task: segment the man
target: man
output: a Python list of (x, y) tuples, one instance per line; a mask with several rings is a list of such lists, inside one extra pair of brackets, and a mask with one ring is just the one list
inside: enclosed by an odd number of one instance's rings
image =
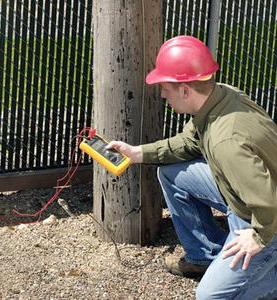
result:
[[(197, 289), (197, 299), (258, 299), (277, 299), (277, 126), (266, 113), (245, 95), (231, 86), (215, 83), (213, 75), (218, 68), (208, 48), (198, 39), (188, 36), (179, 36), (166, 41), (160, 49), (156, 61), (156, 68), (147, 75), (146, 80), (147, 84), (160, 84), (162, 98), (166, 98), (168, 102), (177, 113), (188, 113), (193, 116), (185, 127), (184, 132), (168, 139), (145, 145), (133, 146), (117, 141), (111, 142), (109, 147), (114, 147), (131, 158), (133, 163), (153, 163), (163, 165), (158, 168), (158, 176), (178, 237), (185, 250), (185, 256), (178, 261), (165, 261), (172, 272), (186, 275), (193, 273), (204, 274)], [(215, 222), (210, 208), (215, 208), (227, 215), (229, 230), (228, 234)]]

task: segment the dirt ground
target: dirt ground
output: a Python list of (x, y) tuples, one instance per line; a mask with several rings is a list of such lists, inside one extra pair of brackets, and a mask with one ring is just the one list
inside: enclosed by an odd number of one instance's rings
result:
[(40, 222), (30, 224), (12, 225), (12, 222), (27, 222), (33, 219), (13, 217), (7, 217), (14, 208), (22, 212), (34, 212), (41, 208), (53, 193), (53, 189), (40, 189), (7, 193), (0, 194), (0, 233), (1, 237), (0, 258), (0, 299), (128, 299), (195, 299), (195, 289), (198, 283), (198, 279), (190, 279), (172, 275), (165, 270), (163, 260), (165, 256), (174, 253), (181, 255), (182, 251), (172, 227), (171, 221), (166, 210), (162, 221), (161, 232), (152, 246), (142, 247), (135, 245), (117, 245), (120, 252), (121, 260), (120, 262), (115, 254), (115, 247), (113, 243), (105, 243), (97, 238), (96, 233), (90, 213), (92, 209), (92, 188), (90, 184), (77, 186), (64, 190), (60, 197), (64, 199), (75, 216), (69, 216), (57, 202), (53, 203), (43, 215)]

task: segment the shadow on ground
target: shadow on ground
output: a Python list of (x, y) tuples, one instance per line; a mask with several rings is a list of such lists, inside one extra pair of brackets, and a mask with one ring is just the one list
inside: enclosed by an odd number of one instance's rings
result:
[[(15, 225), (23, 223), (36, 222), (38, 219), (43, 220), (54, 214), (58, 218), (64, 218), (69, 217), (68, 213), (60, 206), (57, 200), (51, 204), (41, 213), (40, 218), (38, 212), (43, 208), (56, 192), (53, 188), (34, 189), (22, 191), (10, 192), (5, 192), (0, 194), (0, 226)], [(72, 186), (63, 190), (59, 196), (62, 199), (67, 203), (70, 210), (74, 215), (85, 214), (92, 211), (92, 184), (84, 184), (80, 185)], [(33, 214), (37, 213), (37, 215), (32, 217), (21, 217), (14, 214), (14, 210), (24, 214)]]

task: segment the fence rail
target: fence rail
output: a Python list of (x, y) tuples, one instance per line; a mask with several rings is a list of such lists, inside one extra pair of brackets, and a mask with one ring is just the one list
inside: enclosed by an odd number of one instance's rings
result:
[[(69, 164), (71, 149), (74, 144), (74, 136), (85, 126), (90, 126), (92, 117), (93, 80), (92, 75), (93, 38), (92, 33), (92, 0), (1, 0), (0, 6), (0, 173), (61, 167), (65, 167)], [(220, 70), (217, 74), (217, 80), (237, 86), (241, 89), (266, 110), (275, 122), (277, 121), (276, 100), (277, 42), (276, 8), (277, 0), (208, 0), (163, 0), (164, 39), (181, 34), (194, 35), (210, 46), (220, 65)], [(172, 136), (183, 130), (183, 126), (189, 116), (176, 114), (166, 107), (164, 137)], [(85, 157), (81, 164), (87, 165), (88, 161)]]

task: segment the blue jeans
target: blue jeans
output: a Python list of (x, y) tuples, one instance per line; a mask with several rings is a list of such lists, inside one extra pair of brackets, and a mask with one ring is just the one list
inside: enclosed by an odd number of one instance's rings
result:
[[(231, 270), (229, 266), (232, 256), (222, 260), (222, 249), (223, 245), (235, 237), (234, 230), (240, 229), (250, 228), (250, 222), (242, 219), (229, 209), (218, 190), (213, 178), (209, 167), (204, 160), (199, 159), (191, 161), (168, 165), (158, 168), (158, 176), (164, 195), (167, 205), (171, 213), (172, 219), (176, 232), (181, 243), (185, 250), (185, 260), (194, 264), (209, 265), (209, 267), (201, 280), (196, 293), (198, 300), (221, 299), (219, 300), (230, 299), (252, 300), (255, 299), (277, 299), (277, 236), (259, 253), (253, 257), (247, 270), (242, 270), (242, 263)], [(212, 207), (226, 214), (230, 232), (225, 232), (221, 228), (214, 220), (211, 208)]]

